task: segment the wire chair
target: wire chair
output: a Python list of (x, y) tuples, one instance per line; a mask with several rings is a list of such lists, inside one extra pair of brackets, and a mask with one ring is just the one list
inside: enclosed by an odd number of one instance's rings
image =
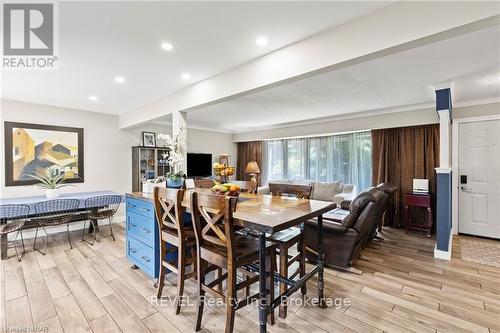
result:
[[(56, 199), (47, 201), (40, 202), (35, 205), (36, 221), (38, 224), (36, 229), (33, 247), (36, 250), (45, 255), (48, 242), (48, 234), (45, 228), (47, 226), (56, 226), (66, 224), (67, 228), (67, 234), (70, 247), (72, 250), (72, 246), (69, 228), (69, 224), (79, 207), (80, 201), (76, 199)], [(43, 251), (36, 248), (36, 244), (39, 227), (45, 232), (45, 243)]]
[[(0, 235), (5, 236), (5, 242), (7, 242), (7, 250), (8, 248), (8, 241), (7, 237), (9, 233), (16, 232), (17, 230), (16, 236), (14, 240), (14, 247), (18, 261), (20, 261), (25, 252), (25, 246), (23, 237), (22, 233), (22, 229), (28, 217), (30, 209), (29, 205), (19, 204), (6, 204), (4, 205), (0, 205)], [(17, 246), (17, 240), (20, 234), (22, 246), (22, 252), (20, 255)]]
[(122, 195), (103, 195), (89, 198), (85, 202), (85, 207), (88, 211), (87, 218), (90, 222), (93, 228), (92, 241), (85, 239), (86, 222), (85, 220), (82, 232), (82, 240), (92, 245), (93, 245), (96, 239), (96, 234), (99, 230), (98, 221), (108, 219), (109, 228), (113, 241), (115, 241), (114, 234), (112, 228), (112, 220), (118, 209), (122, 200)]

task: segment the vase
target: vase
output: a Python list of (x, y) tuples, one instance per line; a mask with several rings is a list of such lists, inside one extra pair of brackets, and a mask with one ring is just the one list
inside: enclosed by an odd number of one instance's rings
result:
[(46, 189), (45, 192), (45, 194), (48, 199), (52, 199), (56, 198), (60, 196), (60, 190), (58, 189)]
[(175, 179), (167, 178), (167, 187), (170, 188), (182, 188), (184, 180), (183, 178)]

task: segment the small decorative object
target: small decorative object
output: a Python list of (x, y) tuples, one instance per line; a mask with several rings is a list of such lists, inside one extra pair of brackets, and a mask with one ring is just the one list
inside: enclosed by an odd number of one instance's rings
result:
[(241, 189), (239, 185), (228, 183), (221, 184), (214, 181), (215, 185), (211, 189), (214, 194), (229, 196), (233, 196), (238, 197)]
[(39, 173), (35, 172), (26, 176), (29, 176), (39, 182), (34, 185), (37, 187), (45, 190), (45, 194), (48, 199), (58, 198), (60, 194), (60, 188), (70, 186), (74, 186), (69, 184), (65, 184), (66, 180), (63, 175), (58, 175), (52, 174), (48, 176), (45, 176)]
[(5, 186), (33, 185), (38, 181), (29, 176), (36, 171), (42, 175), (57, 174), (63, 174), (66, 182), (71, 183), (84, 182), (84, 165), (83, 161), (84, 155), (84, 129), (80, 128), (35, 124), (11, 122), (5, 122)]
[(167, 187), (173, 187), (178, 188), (182, 187), (185, 175), (185, 172), (181, 168), (182, 163), (184, 160), (184, 153), (187, 147), (187, 143), (185, 137), (185, 130), (182, 126), (179, 131), (174, 138), (167, 134), (159, 134), (158, 138), (166, 141), (169, 152), (167, 159), (169, 165), (172, 169), (172, 171), (166, 174), (167, 180)]
[(255, 182), (257, 182), (257, 175), (260, 174), (260, 170), (258, 165), (257, 162), (253, 161), (250, 161), (247, 165), (245, 171), (245, 173), (250, 175), (250, 181)]
[(166, 178), (164, 177), (157, 177), (159, 178), (148, 180), (143, 182), (143, 193), (153, 193), (155, 187), (166, 187)]
[(143, 144), (144, 147), (156, 147), (156, 134), (153, 132), (142, 132)]

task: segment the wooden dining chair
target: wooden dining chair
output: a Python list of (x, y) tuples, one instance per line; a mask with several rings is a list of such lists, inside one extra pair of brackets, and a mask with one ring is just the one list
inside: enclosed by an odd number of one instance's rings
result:
[[(212, 296), (224, 299), (226, 304), (226, 320), (225, 333), (233, 332), (234, 325), (235, 311), (259, 298), (259, 292), (242, 300), (237, 300), (237, 291), (259, 281), (259, 276), (245, 269), (245, 265), (257, 262), (259, 258), (259, 244), (256, 238), (235, 233), (233, 214), (236, 208), (237, 198), (192, 192), (190, 196), (190, 204), (195, 232), (198, 258), (197, 263), (198, 289), (198, 309), (195, 330), (200, 331), (203, 313), (205, 293), (211, 294)], [(274, 274), (276, 263), (276, 247), (274, 243), (269, 242), (266, 246), (266, 259), (268, 286), (268, 301), (274, 300)], [(206, 275), (218, 268), (224, 268), (227, 272), (211, 281), (207, 282)], [(238, 269), (242, 274), (244, 278), (242, 282), (237, 282), (237, 273)], [(226, 293), (217, 287), (225, 280), (226, 282)], [(267, 319), (272, 325), (274, 322), (274, 311), (272, 311)]]
[(194, 180), (195, 186), (195, 188), (200, 188), (211, 189), (215, 184), (213, 180), (211, 179), (196, 179)]
[[(279, 275), (292, 279), (298, 275), (302, 278), (305, 274), (305, 252), (304, 231), (305, 229), (302, 224), (300, 227), (292, 227), (271, 235), (268, 239), (273, 242), (277, 243), (279, 252)], [(269, 183), (269, 191), (274, 196), (286, 196), (309, 199), (311, 195), (312, 189), (312, 185), (283, 184)], [(279, 314), (280, 318), (286, 318), (287, 312), (287, 305), (284, 301), (279, 308)], [(297, 244), (297, 255), (289, 257), (289, 249)], [(298, 262), (298, 269), (289, 275), (289, 268), (294, 262)], [(280, 294), (286, 292), (288, 286), (284, 283), (280, 283)], [(301, 288), (301, 292), (304, 296), (307, 291), (305, 283)]]
[[(184, 281), (192, 277), (196, 277), (196, 250), (195, 246), (196, 242), (193, 228), (191, 224), (185, 225), (184, 215), (185, 209), (181, 204), (184, 197), (184, 189), (178, 189), (154, 187), (154, 199), (156, 218), (159, 231), (160, 251), (160, 269), (157, 288), (157, 297), (161, 298), (167, 269), (177, 274), (177, 296), (175, 300), (175, 313), (179, 314), (184, 290)], [(168, 260), (170, 254), (176, 252), (177, 257), (177, 261), (173, 263)], [(190, 273), (185, 270), (187, 265), (192, 265)]]
[(228, 182), (232, 184), (239, 185), (240, 187), (240, 191), (242, 192), (253, 193), (257, 193), (257, 183), (258, 182), (233, 180), (233, 181)]

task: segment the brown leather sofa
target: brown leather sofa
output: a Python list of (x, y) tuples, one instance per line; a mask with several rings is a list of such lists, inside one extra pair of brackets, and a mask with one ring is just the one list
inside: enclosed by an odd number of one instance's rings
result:
[[(377, 212), (379, 208), (372, 193), (368, 192), (363, 192), (356, 197), (349, 205), (349, 214), (341, 223), (330, 220), (323, 219), (323, 242), (325, 251), (325, 264), (331, 266), (341, 268), (348, 268), (356, 259), (371, 235), (373, 227), (377, 222)], [(305, 237), (306, 247), (317, 252), (317, 220), (311, 220), (306, 222), (305, 227)], [(310, 251), (306, 251), (306, 258), (313, 263), (316, 259), (316, 255)]]
[(397, 188), (396, 186), (388, 183), (381, 183), (376, 187), (369, 190), (369, 192), (373, 194), (377, 203), (378, 208), (377, 214), (376, 223), (373, 227), (371, 234), (368, 240), (377, 239), (383, 241), (382, 237), (378, 236), (377, 231), (381, 231), (383, 224), (384, 215), (388, 208), (392, 200), (394, 194)]

